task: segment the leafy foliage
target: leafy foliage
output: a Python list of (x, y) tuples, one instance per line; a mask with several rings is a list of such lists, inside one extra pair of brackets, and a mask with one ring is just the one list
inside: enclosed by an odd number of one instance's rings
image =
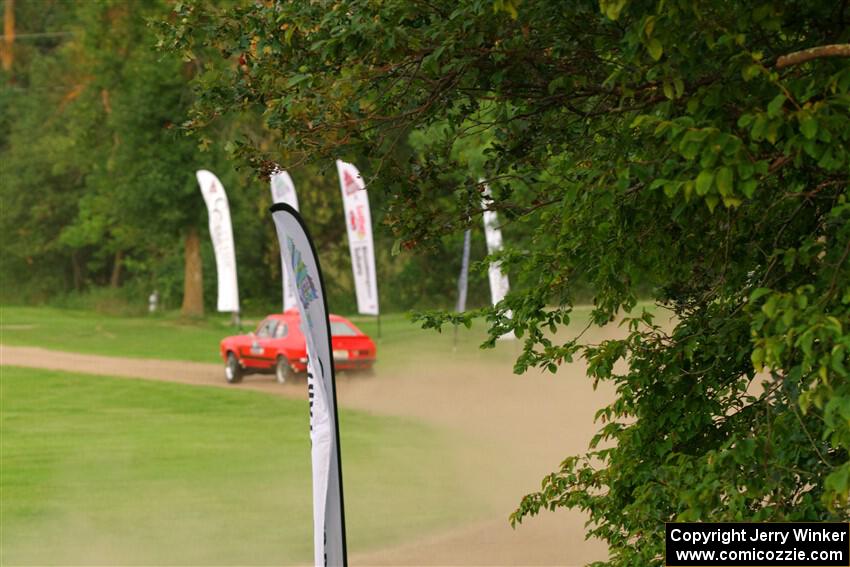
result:
[[(295, 163), (355, 152), (371, 159), (370, 188), (382, 190), (389, 205), (386, 221), (402, 249), (427, 247), (475, 223), (484, 208), (497, 210), (517, 237), (499, 259), (526, 284), (494, 308), (461, 315), (422, 313), (423, 326), (434, 327), (480, 315), (490, 320), (491, 341), (510, 329), (524, 340), (516, 371), (537, 367), (556, 372), (560, 363), (584, 356), (591, 379), (615, 383), (618, 399), (598, 413), (602, 426), (587, 456), (571, 457), (521, 504), (511, 521), (564, 505), (590, 512), (589, 533), (609, 542), (612, 565), (660, 564), (663, 548), (660, 525), (667, 520), (846, 520), (850, 472), (850, 389), (846, 367), (850, 341), (850, 189), (850, 66), (845, 58), (818, 58), (778, 69), (776, 58), (799, 50), (850, 40), (845, 2), (655, 2), (631, 0), (561, 3), (530, 0), (521, 3), (484, 0), (419, 2), (354, 0), (314, 2), (246, 2), (223, 11), (198, 2), (179, 2), (162, 32), (162, 45), (192, 60), (199, 50), (215, 49), (233, 63), (229, 70), (208, 68), (198, 77), (198, 99), (187, 128), (201, 133), (233, 109), (261, 114), (267, 127), (280, 134), (273, 151), (242, 139), (235, 152), (262, 172), (277, 151)], [(569, 323), (579, 281), (588, 284), (594, 293), (594, 323), (602, 326), (625, 314), (628, 336), (594, 345), (556, 340), (551, 333)], [(656, 325), (648, 314), (631, 314), (641, 285), (676, 315), (673, 325)], [(484, 134), (482, 171), (475, 171), (458, 149)], [(482, 203), (481, 172), (494, 189), (494, 198)]]

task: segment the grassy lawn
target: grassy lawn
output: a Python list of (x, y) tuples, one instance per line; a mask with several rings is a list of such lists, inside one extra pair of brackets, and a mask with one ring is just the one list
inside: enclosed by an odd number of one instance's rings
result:
[[(307, 403), (254, 393), (1, 366), (0, 395), (0, 564), (193, 564), (263, 564), (311, 562), (312, 522)], [(347, 520), (350, 552), (392, 544), (405, 538), (472, 519), (477, 506), (459, 482), (452, 447), (460, 441), (443, 432), (411, 421), (343, 411), (341, 416)], [(185, 332), (196, 341), (215, 330), (201, 326), (186, 332), (175, 325), (170, 332)], [(129, 330), (132, 324), (115, 322), (111, 329)]]
[[(99, 314), (94, 312), (43, 307), (21, 307), (1, 306), (0, 311), (0, 342), (9, 345), (38, 346), (51, 349), (92, 354), (205, 362), (220, 362), (217, 346), (223, 337), (239, 332), (229, 324), (229, 317), (215, 316), (196, 321), (181, 319), (172, 315), (161, 315), (150, 317), (123, 317)], [(485, 337), (485, 324), (478, 320), (469, 331), (463, 327), (458, 331), (456, 346), (454, 332), (448, 328), (442, 333), (422, 329), (411, 323), (403, 313), (381, 315), (381, 336), (379, 340), (376, 317), (352, 316), (352, 320), (363, 330), (378, 341), (380, 364), (391, 366), (413, 358), (420, 359), (455, 357), (466, 359), (481, 359), (510, 364), (519, 352), (519, 341), (501, 341), (495, 352), (477, 349)], [(581, 307), (576, 310), (572, 326), (579, 330), (586, 324), (589, 308)], [(246, 320), (244, 333), (252, 329), (259, 320)]]
[(234, 332), (227, 318), (213, 317), (195, 321), (165, 316), (143, 317), (124, 317), (100, 314), (90, 311), (60, 309), (47, 307), (13, 307), (3, 306), (0, 310), (0, 342), (9, 345), (40, 346), (44, 348), (92, 354), (133, 357), (212, 362), (218, 361), (218, 342), (224, 337)]

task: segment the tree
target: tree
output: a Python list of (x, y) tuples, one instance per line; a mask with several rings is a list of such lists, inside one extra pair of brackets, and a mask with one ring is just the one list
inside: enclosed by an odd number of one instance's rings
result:
[[(11, 110), (1, 118), (9, 127), (0, 140), (3, 205), (1, 225), (10, 245), (3, 258), (2, 275), (16, 282), (15, 291), (27, 290), (38, 299), (72, 289), (80, 291), (92, 285), (118, 287), (128, 280), (133, 283), (130, 292), (142, 300), (156, 287), (173, 306), (173, 288), (183, 285), (185, 315), (203, 315), (202, 254), (206, 215), (193, 173), (201, 166), (219, 170), (226, 182), (236, 179), (218, 150), (202, 155), (197, 142), (182, 135), (173, 125), (182, 121), (191, 98), (187, 81), (192, 69), (178, 58), (157, 53), (146, 19), (166, 12), (163, 2), (98, 2), (6, 3), (6, 12), (18, 13), (18, 21), (27, 23), (18, 38), (30, 39), (15, 49), (16, 56), (0, 94)], [(183, 258), (184, 270), (170, 268), (174, 257)]]
[[(257, 113), (279, 137), (275, 150), (296, 162), (358, 152), (371, 158), (370, 189), (385, 194), (388, 222), (402, 248), (420, 249), (479, 220), (482, 184), (458, 159), (456, 147), (470, 136), (488, 132), (485, 170), (495, 196), (485, 207), (497, 211), (527, 236), (500, 256), (509, 271), (536, 283), (514, 291), (498, 307), (461, 315), (420, 313), (425, 327), (486, 316), (491, 340), (512, 329), (525, 340), (515, 371), (538, 367), (557, 372), (559, 364), (583, 355), (592, 379), (616, 384), (618, 400), (598, 413), (602, 426), (587, 455), (570, 457), (521, 503), (511, 521), (518, 522), (544, 508), (575, 507), (590, 512), (589, 534), (608, 541), (612, 565), (661, 564), (664, 520), (846, 520), (850, 469), (850, 388), (847, 365), (850, 346), (850, 190), (848, 186), (850, 79), (846, 1), (752, 2), (602, 0), (598, 3), (496, 0), (349, 2), (246, 2), (222, 11), (200, 3), (179, 2), (162, 43), (191, 60), (198, 49), (214, 49), (235, 63), (231, 72), (204, 71), (189, 129), (200, 132), (231, 111)], [(629, 336), (595, 345), (555, 341), (548, 332), (569, 323), (579, 280), (592, 286), (594, 325), (625, 317)], [(672, 330), (656, 325), (650, 313), (634, 311), (640, 285), (677, 317)], [(272, 160), (269, 150), (241, 140), (234, 153), (264, 173)], [(410, 134), (434, 127), (425, 152), (404, 152)], [(837, 44), (806, 59), (792, 53)]]
[(202, 160), (197, 143), (178, 135), (172, 127), (182, 119), (190, 99), (186, 86), (191, 69), (176, 57), (164, 57), (154, 50), (154, 39), (147, 28), (147, 19), (165, 12), (162, 4), (117, 1), (78, 5), (80, 70), (87, 78), (85, 88), (96, 96), (97, 112), (93, 117), (105, 126), (89, 163), (92, 171), (86, 181), (87, 188), (77, 219), (66, 230), (66, 236), (91, 243), (100, 242), (100, 252), (109, 254), (112, 261), (110, 283), (117, 285), (122, 267), (128, 256), (135, 256), (142, 265), (164, 248), (174, 247), (176, 237), (184, 240), (184, 268), (182, 314), (190, 316), (203, 315), (202, 263), (199, 228), (204, 226), (205, 214), (193, 173)]
[(67, 151), (73, 144), (71, 132), (80, 115), (74, 102), (81, 92), (75, 88), (76, 78), (66, 65), (71, 54), (56, 49), (61, 40), (59, 33), (75, 20), (72, 11), (61, 5), (49, 16), (39, 11), (39, 5), (7, 2), (4, 8), (4, 28), (15, 26), (11, 42), (8, 32), (4, 40), (4, 56), (10, 67), (3, 69), (0, 96), (4, 112), (0, 113), (0, 150), (2, 154), (0, 161), (0, 228), (4, 237), (4, 252), (0, 257), (4, 282), (4, 296), (24, 281), (31, 283), (31, 293), (36, 297), (48, 295), (51, 290), (67, 281), (70, 287), (82, 286), (84, 257), (75, 251), (71, 252), (59, 239), (67, 217), (75, 215), (84, 171)]

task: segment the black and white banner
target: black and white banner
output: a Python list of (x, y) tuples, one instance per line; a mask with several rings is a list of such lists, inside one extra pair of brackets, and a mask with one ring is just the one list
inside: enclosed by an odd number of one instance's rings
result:
[[(298, 212), (299, 208), (297, 194), (292, 179), (286, 171), (280, 170), (273, 174), (270, 179), (271, 192), (273, 203), (285, 203), (289, 205)], [(282, 263), (282, 276), (283, 310), (285, 311), (296, 307), (296, 302), (295, 293), (291, 278), (286, 276), (286, 265)]]
[(199, 170), (195, 174), (208, 211), (209, 219), (209, 228), (216, 261), (218, 290), (217, 311), (239, 313), (239, 303), (235, 251), (228, 199), (222, 184), (212, 172), (205, 170)]
[(302, 333), (306, 339), (308, 359), (308, 390), (310, 401), (310, 427), (312, 463), (314, 535), (314, 557), (316, 566), (336, 566), (347, 565), (339, 433), (330, 326), (322, 276), (315, 249), (301, 217), (295, 209), (283, 202), (272, 206), (271, 210), (279, 241), (283, 261), (287, 268), (286, 274), (293, 280)]

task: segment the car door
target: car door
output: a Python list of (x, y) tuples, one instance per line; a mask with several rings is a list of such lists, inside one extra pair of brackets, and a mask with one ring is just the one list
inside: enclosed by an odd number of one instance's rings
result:
[(242, 354), (244, 358), (266, 365), (274, 362), (274, 350), (269, 343), (273, 339), (277, 324), (277, 320), (270, 318), (265, 320), (258, 326), (257, 330)]
[(273, 347), (272, 341), (274, 340), (276, 328), (278, 327), (278, 321), (273, 318), (268, 318), (263, 326), (257, 336), (260, 349), (258, 356), (268, 363), (273, 364), (275, 360), (275, 350)]

